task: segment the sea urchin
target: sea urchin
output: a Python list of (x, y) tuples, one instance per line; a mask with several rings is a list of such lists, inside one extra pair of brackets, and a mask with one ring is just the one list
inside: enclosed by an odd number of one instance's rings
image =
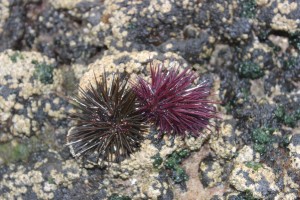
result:
[(170, 134), (175, 134), (184, 136), (188, 134), (195, 136), (199, 136), (201, 130), (205, 128), (210, 124), (209, 119), (218, 117), (217, 116), (215, 109), (212, 105), (214, 102), (207, 99), (210, 95), (210, 87), (206, 81), (203, 82), (197, 85), (192, 85), (196, 78), (196, 77), (193, 71), (186, 69), (179, 73), (178, 69), (174, 67), (165, 71), (162, 70), (162, 65), (154, 66), (152, 62), (150, 67), (151, 75), (151, 83), (150, 83), (139, 77), (137, 83), (133, 83), (133, 88), (138, 98), (140, 106), (140, 110), (146, 115), (146, 117), (157, 126), (161, 134), (165, 133)]
[(96, 85), (94, 86), (90, 83), (87, 89), (79, 88), (79, 94), (71, 99), (71, 103), (75, 105), (80, 111), (70, 116), (78, 122), (69, 132), (67, 138), (67, 145), (71, 146), (73, 154), (76, 157), (93, 154), (96, 151), (97, 161), (119, 162), (140, 148), (141, 141), (143, 140), (143, 132), (145, 132), (147, 127), (145, 125), (143, 115), (137, 110), (136, 101), (136, 96), (133, 90), (127, 87), (128, 77), (121, 77), (120, 73), (114, 74), (110, 84), (108, 85), (107, 77), (105, 72), (102, 77), (102, 81), (100, 81), (95, 78)]

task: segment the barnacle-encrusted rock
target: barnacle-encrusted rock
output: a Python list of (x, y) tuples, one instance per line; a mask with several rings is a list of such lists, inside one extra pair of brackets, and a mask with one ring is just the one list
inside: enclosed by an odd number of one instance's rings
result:
[(279, 190), (278, 186), (276, 184), (276, 178), (274, 173), (272, 169), (263, 164), (259, 166), (256, 168), (251, 165), (248, 165), (244, 163), (237, 163), (234, 167), (234, 168), (229, 178), (229, 183), (235, 188), (240, 191), (244, 191), (248, 190), (252, 193), (255, 198), (273, 198), (278, 194)]
[(75, 8), (76, 4), (80, 3), (81, 2), (88, 2), (90, 1), (74, 0), (66, 0), (64, 1), (54, 0), (50, 2), (49, 3), (56, 9), (64, 9), (73, 10), (71, 9)]
[(293, 33), (298, 31), (299, 29), (299, 4), (298, 2), (288, 1), (280, 1), (260, 0), (256, 0), (257, 5), (261, 6), (260, 12), (257, 13), (257, 17), (259, 26), (264, 29), (268, 29), (264, 26), (269, 23), (272, 30), (288, 32), (289, 33)]
[(32, 199), (52, 199), (57, 198), (62, 199), (66, 195), (63, 188), (68, 188), (70, 191), (74, 188), (78, 193), (78, 187), (76, 184), (80, 181), (82, 186), (85, 179), (87, 179), (87, 171), (76, 164), (76, 163), (73, 159), (67, 160), (63, 160), (56, 152), (42, 154), (47, 157), (40, 161), (32, 160), (31, 161), (32, 166), (15, 165), (11, 165), (6, 174), (3, 175), (0, 181), (0, 191), (6, 191), (0, 194), (0, 199), (15, 199), (19, 198)]
[(294, 200), (298, 199), (299, 195), (299, 191), (300, 187), (298, 183), (297, 185), (297, 180), (299, 180), (299, 172), (288, 172), (289, 170), (290, 169), (286, 170), (286, 168), (283, 172), (283, 176), (280, 182), (284, 183), (283, 188), (279, 194), (275, 197), (275, 200), (285, 199), (289, 199)]
[(218, 161), (214, 159), (210, 156), (209, 156), (202, 160), (199, 167), (200, 175), (200, 179), (204, 187), (211, 187), (216, 186), (216, 185), (221, 183), (222, 181), (222, 176), (224, 172), (224, 168)]
[(9, 16), (9, 2), (8, 0), (4, 0), (0, 2), (0, 35), (3, 30), (2, 29), (6, 20)]
[(108, 73), (118, 72), (122, 73), (124, 72), (129, 74), (133, 81), (138, 73), (142, 75), (148, 71), (150, 66), (150, 61), (154, 60), (154, 64), (159, 63), (164, 63), (167, 67), (169, 64), (172, 65), (178, 66), (180, 62), (182, 66), (187, 67), (185, 61), (181, 57), (174, 53), (170, 53), (160, 54), (158, 52), (144, 51), (139, 52), (124, 52), (105, 56), (101, 59), (99, 59), (89, 65), (88, 68), (89, 69), (80, 80), (80, 87), (84, 88), (91, 82), (93, 85), (94, 76), (101, 77), (104, 71)]
[(238, 154), (237, 157), (235, 159), (236, 162), (241, 163), (246, 162), (253, 161), (254, 157), (254, 153), (253, 149), (249, 146), (245, 146), (236, 153)]
[(272, 24), (271, 25), (272, 29), (277, 30), (281, 30), (289, 32), (295, 32), (297, 30), (298, 26), (298, 22), (295, 20), (287, 18), (285, 15), (278, 14), (274, 16), (272, 20)]
[[(288, 147), (290, 149), (290, 153), (292, 165), (293, 168), (299, 170), (300, 168), (300, 135), (298, 132), (291, 137), (290, 143)], [(298, 130), (299, 132), (299, 129)]]
[[(198, 197), (211, 200), (228, 199), (299, 199), (300, 162), (299, 157), (299, 95), (300, 6), (299, 1), (275, 0), (187, 0), (183, 1), (165, 0), (146, 0), (142, 1), (126, 0), (68, 0), (64, 1), (26, 0), (0, 0), (0, 65), (0, 199), (75, 199), (80, 198), (103, 199), (115, 197), (128, 196), (132, 199), (194, 199)], [(165, 65), (182, 63), (184, 67), (192, 67), (197, 73), (212, 77), (209, 81), (220, 82), (220, 88), (214, 89), (221, 98), (222, 120), (218, 134), (214, 131), (211, 135), (205, 133), (197, 138), (188, 137), (184, 139), (167, 137), (157, 138), (155, 131), (150, 132), (143, 144), (143, 149), (133, 155), (118, 166), (102, 170), (88, 162), (82, 167), (70, 156), (68, 148), (63, 148), (65, 143), (66, 126), (70, 121), (63, 119), (71, 106), (57, 93), (71, 95), (81, 78), (80, 84), (83, 88), (95, 75), (100, 77), (104, 68), (109, 73), (117, 71), (129, 73), (133, 81), (136, 75), (149, 79), (149, 67), (148, 62), (153, 59), (155, 63), (165, 60)], [(190, 156), (179, 163), (177, 159), (176, 167), (189, 176), (189, 180), (173, 185), (174, 170), (165, 168), (165, 161), (183, 149), (190, 150)], [(49, 58), (33, 52), (4, 51), (8, 49), (16, 49), (30, 51), (38, 51)], [(34, 147), (37, 143), (43, 145), (42, 149)], [(226, 119), (232, 119), (235, 123), (227, 123)], [(89, 165), (93, 170), (83, 169)], [(212, 155), (212, 159), (208, 159), (207, 154)], [(11, 164), (18, 161), (18, 165)]]
[(215, 152), (216, 154), (222, 158), (231, 158), (236, 154), (236, 150), (235, 139), (236, 135), (235, 130), (232, 123), (228, 122), (229, 123), (223, 122), (220, 127), (220, 132), (221, 133), (212, 135), (212, 136), (209, 142), (211, 147)]
[(0, 52), (11, 48), (18, 49), (20, 49), (16, 47), (21, 45), (20, 44), (24, 34), (26, 26), (25, 25), (25, 15), (23, 3), (22, 1), (17, 1), (1, 0), (0, 3)]
[(32, 52), (22, 52), (8, 50), (0, 54), (1, 65), (0, 72), (0, 123), (4, 130), (0, 135), (0, 141), (6, 141), (13, 136), (20, 136), (24, 135), (29, 136), (33, 134), (38, 134), (45, 122), (45, 117), (50, 117), (47, 119), (57, 121), (65, 116), (65, 111), (62, 106), (66, 101), (52, 92), (56, 91), (60, 91), (62, 79), (58, 70), (56, 70), (54, 61), (38, 53)]
[(74, 1), (52, 1), (45, 5), (32, 5), (30, 10), (32, 14), (27, 16), (31, 22), (30, 27), (26, 27), (26, 31), (23, 36), (26, 41), (26, 45), (37, 50), (50, 57), (55, 58), (58, 62), (70, 64), (70, 62), (79, 61), (85, 63), (103, 47), (103, 40), (102, 33), (99, 33), (99, 37), (92, 34), (94, 25), (100, 23), (102, 14), (103, 7), (101, 2), (83, 1), (78, 0)]
[(175, 2), (168, 0), (161, 2), (156, 0), (146, 1), (134, 1), (134, 2), (122, 0), (117, 2), (107, 1), (105, 3), (106, 9), (103, 13), (103, 15), (108, 17), (108, 23), (99, 24), (101, 30), (105, 29), (112, 33), (111, 36), (106, 37), (105, 40), (106, 45), (116, 49), (121, 49), (132, 48), (137, 50), (144, 49), (149, 49), (151, 44), (156, 46), (161, 44), (166, 41), (170, 37), (179, 37), (178, 32), (193, 19), (193, 12), (199, 8), (197, 1), (179, 1)]

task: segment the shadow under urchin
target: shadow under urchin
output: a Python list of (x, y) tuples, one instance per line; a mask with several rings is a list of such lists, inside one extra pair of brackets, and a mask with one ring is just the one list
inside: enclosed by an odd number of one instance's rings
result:
[(106, 161), (119, 163), (131, 154), (139, 149), (144, 138), (143, 134), (148, 129), (144, 122), (144, 118), (141, 112), (137, 110), (136, 96), (133, 90), (127, 87), (128, 80), (128, 76), (122, 77), (120, 73), (112, 74), (113, 77), (108, 87), (107, 75), (104, 72), (101, 82), (95, 78), (96, 85), (94, 87), (91, 83), (84, 89), (80, 87), (77, 95), (71, 98), (71, 102), (80, 111), (71, 115), (71, 118), (75, 120), (77, 123), (69, 132), (67, 136), (67, 145), (71, 146), (71, 151), (74, 157), (87, 157), (94, 153), (97, 155), (96, 162)]

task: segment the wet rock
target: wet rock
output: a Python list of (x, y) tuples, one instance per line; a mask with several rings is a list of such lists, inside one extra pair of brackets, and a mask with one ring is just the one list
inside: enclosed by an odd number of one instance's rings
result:
[[(27, 20), (31, 22), (26, 30), (25, 39), (26, 43), (23, 45), (38, 49), (41, 52), (52, 58), (54, 58), (60, 63), (82, 62), (86, 63), (92, 57), (102, 49), (103, 45), (103, 40), (99, 41), (97, 37), (91, 38), (89, 27), (91, 27), (91, 20), (95, 22), (100, 19), (103, 8), (101, 8), (101, 4), (91, 4), (88, 6), (76, 6), (81, 1), (60, 3), (54, 0), (52, 3), (54, 7), (50, 4), (34, 5), (29, 12), (33, 15)], [(98, 17), (94, 17), (97, 13)], [(66, 9), (64, 11), (60, 8)]]
[(60, 90), (62, 80), (55, 66), (54, 62), (38, 53), (12, 51), (8, 50), (0, 54), (0, 58), (2, 62), (2, 66), (0, 70), (0, 108), (1, 112), (0, 116), (1, 123), (3, 130), (0, 137), (2, 142), (7, 141), (15, 136), (21, 137), (25, 135), (30, 136), (34, 134), (37, 135), (45, 124), (44, 120), (47, 118), (57, 121), (65, 117), (65, 109), (66, 105), (65, 100), (52, 93)]
[(4, 26), (6, 21), (9, 16), (9, 1), (2, 1), (0, 4), (0, 14), (1, 12), (0, 17), (0, 35), (3, 31), (3, 26)]
[(210, 146), (212, 149), (216, 154), (218, 156), (222, 158), (229, 159), (236, 155), (236, 145), (235, 141), (236, 136), (234, 128), (234, 123), (232, 122), (223, 122), (220, 127), (220, 134), (216, 134), (211, 137), (209, 143), (210, 141)]
[[(131, 3), (126, 1), (122, 1), (117, 4), (113, 3), (107, 7), (114, 8), (114, 12), (109, 13), (113, 13), (110, 17), (110, 23), (112, 23), (111, 30), (113, 34), (112, 42), (118, 38), (120, 46), (115, 48), (119, 48), (124, 45), (132, 46), (135, 43), (142, 48), (150, 49), (152, 45), (157, 46), (161, 44), (171, 37), (178, 37), (184, 26), (192, 20), (194, 10), (197, 9), (198, 5), (196, 1), (184, 2), (178, 2), (166, 1), (163, 3), (158, 3), (158, 1), (147, 1)], [(124, 18), (120, 16), (127, 16)], [(141, 47), (146, 44), (147, 46)]]
[[(94, 75), (97, 77), (101, 77), (104, 70), (109, 73), (117, 72), (117, 69), (121, 73), (125, 72), (129, 74), (133, 79), (137, 75), (144, 75), (144, 76), (149, 74), (149, 63), (152, 60), (160, 60), (157, 62), (166, 61), (164, 64), (166, 65), (170, 64), (174, 66), (178, 66), (181, 61), (181, 66), (186, 67), (184, 59), (178, 55), (174, 53), (170, 53), (160, 54), (158, 52), (142, 51), (140, 52), (124, 52), (112, 55), (109, 55), (97, 60), (89, 65), (89, 71), (84, 74), (80, 81), (80, 85), (84, 88), (89, 82), (94, 80)], [(143, 65), (144, 63), (148, 64), (147, 66)], [(158, 64), (155, 61), (154, 64)]]
[(264, 165), (255, 170), (250, 167), (249, 167), (242, 163), (240, 163), (235, 165), (233, 170), (229, 178), (229, 183), (238, 190), (240, 191), (244, 191), (248, 190), (252, 193), (255, 198), (273, 198), (278, 194), (279, 190), (278, 186), (276, 184), (276, 179), (275, 175), (272, 170), (272, 169)]
[(224, 199), (229, 200), (236, 200), (245, 199), (258, 200), (258, 198), (255, 198), (251, 192), (252, 191), (248, 191), (248, 190), (244, 192), (230, 192), (224, 195), (227, 197)]
[(300, 80), (299, 75), (300, 69), (299, 60), (299, 56), (293, 56), (285, 54), (278, 58), (278, 67), (271, 70), (265, 80), (265, 89), (270, 93), (273, 89), (274, 91), (274, 85), (280, 85), (280, 91), (286, 93), (286, 92), (290, 92), (296, 89), (298, 87), (297, 86), (294, 81), (298, 82)]
[(0, 52), (11, 48), (15, 49), (19, 49), (20, 47), (20, 42), (23, 38), (23, 37), (25, 30), (25, 12), (23, 8), (23, 3), (20, 1), (14, 1), (10, 2), (5, 0), (5, 1), (1, 2), (0, 5), (0, 11), (4, 11), (0, 13)]
[(62, 160), (60, 156), (56, 153), (44, 152), (42, 160), (32, 160), (29, 166), (17, 165), (10, 165), (10, 169), (7, 170), (0, 182), (0, 191), (6, 190), (0, 194), (1, 199), (14, 198), (31, 198), (52, 199), (61, 198), (63, 193), (64, 188), (69, 188), (69, 195), (76, 192), (81, 191), (79, 184), (80, 181), (81, 188), (85, 188), (84, 180), (88, 179), (87, 175), (87, 171), (81, 168), (76, 164), (74, 160)]
[[(82, 199), (88, 196), (93, 199), (117, 198), (128, 197), (134, 199), (176, 199), (178, 194), (189, 197), (203, 192), (208, 199), (297, 199), (299, 195), (300, 181), (297, 137), (300, 117), (299, 106), (299, 56), (300, 44), (299, 19), (299, 1), (244, 0), (234, 1), (215, 0), (163, 1), (154, 0), (136, 1), (121, 0), (104, 1), (76, 0), (72, 1), (12, 0), (0, 0), (0, 53), (0, 86), (0, 199), (22, 198), (29, 199)], [(181, 63), (183, 67), (192, 67), (203, 79), (208, 79), (220, 97), (222, 104), (218, 109), (224, 119), (216, 126), (220, 128), (219, 134), (204, 133), (198, 138), (187, 137), (183, 138), (157, 137), (155, 131), (150, 132), (143, 144), (143, 150), (136, 153), (118, 166), (114, 165), (110, 168), (101, 168), (91, 155), (90, 162), (74, 160), (68, 148), (64, 148), (67, 126), (71, 127), (70, 121), (65, 119), (66, 113), (74, 111), (60, 94), (71, 95), (76, 89), (77, 82), (84, 87), (95, 74), (100, 77), (104, 68), (109, 73), (117, 71), (129, 73), (133, 80), (136, 76), (149, 77), (149, 60), (158, 63), (164, 60), (166, 66)], [(184, 149), (190, 150), (191, 156), (181, 162), (173, 158)], [(190, 173), (196, 176), (190, 180), (175, 184), (174, 180), (184, 180), (185, 176), (193, 177)], [(166, 167), (172, 160), (175, 164), (171, 169)], [(202, 150), (209, 151), (210, 157), (202, 154)], [(47, 57), (30, 51), (39, 51)], [(207, 188), (200, 191), (201, 183)], [(6, 49), (18, 49), (22, 51), (12, 51)], [(159, 156), (158, 163), (154, 156)], [(198, 170), (202, 178), (198, 178)]]
[(210, 57), (213, 51), (211, 42), (212, 42), (213, 38), (209, 38), (208, 34), (204, 33), (198, 38), (194, 39), (189, 39), (180, 41), (175, 39), (167, 41), (166, 43), (162, 44), (161, 49), (165, 52), (169, 51), (176, 52), (180, 55), (187, 60), (191, 62), (197, 62), (201, 61)]
[(250, 39), (251, 35), (250, 30), (251, 32), (251, 25), (248, 19), (241, 18), (236, 21), (231, 25), (229, 25), (226, 27), (225, 28), (224, 34), (226, 39), (227, 39), (231, 42), (241, 42)]
[(253, 149), (249, 146), (244, 146), (243, 148), (238, 151), (238, 155), (235, 159), (236, 162), (240, 163), (252, 161), (254, 160), (254, 153)]
[(213, 187), (219, 184), (221, 184), (224, 171), (224, 167), (215, 159), (211, 156), (208, 156), (200, 163), (199, 170), (200, 171), (199, 176), (202, 183), (204, 187)]
[(233, 58), (233, 53), (229, 45), (215, 45), (214, 52), (213, 50), (212, 56), (210, 60), (210, 63), (212, 66), (221, 67), (223, 68), (232, 66)]
[(300, 168), (300, 134), (297, 133), (295, 134), (291, 137), (290, 143), (288, 147), (290, 150), (290, 155), (291, 159), (290, 157), (292, 163), (292, 167), (299, 170)]

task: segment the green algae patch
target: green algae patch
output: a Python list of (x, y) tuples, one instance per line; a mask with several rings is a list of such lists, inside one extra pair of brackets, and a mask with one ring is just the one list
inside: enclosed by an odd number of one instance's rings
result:
[(242, 192), (238, 195), (237, 196), (236, 200), (260, 200), (256, 198), (255, 198), (250, 190), (246, 190)]
[(127, 27), (128, 30), (133, 30), (137, 28), (137, 25), (134, 23), (129, 23)]
[(167, 157), (164, 161), (159, 154), (156, 154), (156, 155), (152, 157), (153, 161), (153, 167), (156, 168), (160, 168), (161, 165), (162, 167), (162, 163), (164, 163), (163, 167), (160, 169), (164, 169), (169, 171), (172, 179), (175, 183), (181, 183), (187, 181), (189, 177), (188, 176), (184, 169), (180, 166), (181, 162), (190, 155), (190, 151), (186, 149), (183, 149), (183, 150), (176, 152), (174, 152)]
[(279, 142), (279, 146), (285, 148), (287, 148), (290, 142), (290, 138), (288, 137), (291, 136), (287, 134), (286, 136), (285, 134)]
[(53, 177), (49, 176), (47, 179), (47, 182), (50, 184), (55, 184), (55, 179)]
[(298, 108), (294, 113), (295, 118), (298, 120), (300, 120), (300, 108)]
[(176, 165), (173, 170), (172, 173), (172, 178), (175, 183), (181, 183), (188, 180), (189, 178), (184, 169), (182, 168), (178, 165)]
[(187, 181), (189, 177), (188, 176), (185, 171), (180, 165), (183, 159), (187, 158), (190, 154), (190, 151), (186, 149), (182, 150), (181, 151), (172, 153), (166, 160), (164, 164), (165, 168), (171, 170), (172, 174), (172, 180), (176, 183), (181, 183)]
[(131, 198), (127, 196), (122, 196), (115, 193), (111, 195), (108, 199), (109, 200), (131, 200)]
[(257, 9), (256, 1), (254, 0), (242, 0), (240, 1), (241, 5), (241, 12), (240, 16), (242, 17), (249, 18), (255, 18)]
[(267, 153), (266, 152), (267, 148), (272, 141), (273, 141), (272, 134), (274, 131), (274, 129), (265, 127), (261, 128), (259, 128), (254, 130), (252, 134), (252, 139), (254, 143), (254, 145), (253, 147), (255, 151), (260, 153), (261, 154)]
[(10, 56), (11, 61), (14, 63), (16, 63), (18, 59), (24, 60), (22, 59), (24, 59), (23, 55), (19, 52), (16, 52)]
[(32, 64), (36, 65), (35, 66), (34, 77), (38, 79), (40, 81), (45, 84), (52, 84), (53, 82), (53, 74), (54, 66), (52, 65), (50, 65), (45, 62), (39, 62), (35, 60), (32, 60)]
[(289, 58), (288, 60), (284, 60), (283, 63), (282, 67), (284, 68), (282, 69), (289, 70), (295, 68), (295, 66), (297, 66), (299, 58), (298, 60), (298, 57), (289, 57)]
[(292, 114), (293, 115), (285, 115), (283, 120), (284, 124), (290, 127), (295, 127), (297, 121), (296, 117)]
[(264, 72), (263, 71), (258, 64), (255, 63), (250, 61), (246, 61), (241, 63), (240, 63), (238, 67), (238, 72), (239, 76), (243, 78), (256, 79), (260, 78), (260, 77), (264, 76)]
[(300, 109), (297, 109), (296, 111), (288, 113), (287, 112), (282, 105), (279, 105), (274, 112), (274, 114), (277, 120), (281, 123), (282, 123), (287, 126), (291, 127), (295, 127), (297, 123), (297, 122), (300, 118)]
[(263, 166), (262, 165), (262, 164), (256, 162), (250, 161), (248, 162), (246, 162), (245, 165), (249, 168), (251, 168), (255, 170), (256, 171)]
[(289, 44), (293, 46), (299, 50), (300, 50), (300, 32), (296, 31), (298, 32), (291, 33), (290, 36), (289, 40)]
[(37, 138), (35, 137), (31, 137), (30, 139), (23, 143), (22, 143), (18, 141), (12, 141), (8, 143), (2, 144), (0, 144), (0, 156), (2, 160), (2, 164), (5, 164), (12, 163), (20, 161), (25, 162), (27, 161), (31, 153), (37, 150), (39, 145), (39, 142)]
[(154, 160), (153, 163), (153, 167), (156, 168), (157, 168), (162, 164), (163, 160), (160, 156), (161, 155), (157, 154), (151, 158)]
[(284, 119), (285, 113), (284, 107), (280, 105), (280, 106), (277, 107), (274, 113), (277, 119), (282, 120)]

